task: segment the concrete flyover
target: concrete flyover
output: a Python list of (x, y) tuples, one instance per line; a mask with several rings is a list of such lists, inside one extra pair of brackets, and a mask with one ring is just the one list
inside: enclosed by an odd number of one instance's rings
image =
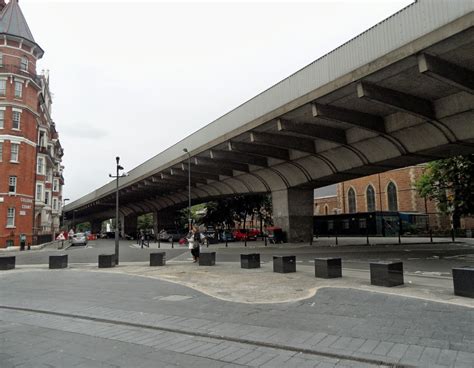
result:
[[(188, 157), (182, 150), (187, 147), (191, 155), (192, 189), (193, 204), (214, 198), (240, 193), (272, 193), (274, 221), (288, 231), (290, 241), (308, 241), (311, 232), (313, 209), (313, 188), (435, 159), (474, 152), (474, 5), (473, 1), (419, 0), (405, 8), (250, 100), (132, 170), (127, 178), (121, 179), (120, 192), (122, 214), (126, 233), (135, 224), (137, 215), (152, 212), (156, 214), (156, 222), (166, 223), (171, 209), (187, 205), (187, 181)], [(90, 220), (96, 228), (100, 221), (114, 216), (115, 182), (111, 182), (66, 206), (65, 211), (70, 220), (75, 213), (76, 221)]]

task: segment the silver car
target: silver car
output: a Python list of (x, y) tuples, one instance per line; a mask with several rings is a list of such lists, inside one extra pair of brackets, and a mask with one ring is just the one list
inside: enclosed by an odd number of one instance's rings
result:
[(71, 245), (87, 245), (87, 241), (88, 243), (87, 237), (85, 233), (77, 233), (73, 235), (71, 239)]

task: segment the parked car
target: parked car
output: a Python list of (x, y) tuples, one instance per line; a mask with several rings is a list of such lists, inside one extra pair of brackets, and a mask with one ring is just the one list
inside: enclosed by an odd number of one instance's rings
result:
[(250, 240), (257, 240), (257, 238), (258, 232), (255, 231), (251, 229), (237, 229), (233, 231), (233, 237), (234, 237), (236, 241), (244, 241), (245, 239)]
[(175, 241), (177, 242), (187, 234), (184, 230), (176, 229), (164, 229), (160, 231), (159, 235), (159, 239), (162, 241), (168, 241), (170, 242)]
[(267, 230), (267, 235), (269, 242), (274, 244), (278, 243), (282, 243), (286, 242), (286, 235), (280, 227), (268, 227)]
[(202, 233), (204, 236), (203, 243), (208, 244), (214, 244), (218, 243), (218, 234), (212, 226), (210, 226)]
[(226, 230), (219, 232), (219, 240), (223, 242), (234, 242), (235, 240), (234, 236), (233, 235), (232, 231)]
[(87, 245), (88, 239), (87, 241), (87, 237), (85, 233), (75, 233), (70, 239), (71, 245)]

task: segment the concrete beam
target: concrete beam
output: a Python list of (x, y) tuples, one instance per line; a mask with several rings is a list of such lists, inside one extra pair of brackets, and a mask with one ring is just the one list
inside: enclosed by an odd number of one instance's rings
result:
[(211, 159), (222, 160), (233, 162), (237, 162), (259, 166), (264, 167), (268, 167), (268, 160), (264, 157), (259, 156), (241, 152), (239, 153), (232, 152), (226, 151), (214, 150), (210, 150), (209, 152)]
[(277, 119), (277, 127), (278, 131), (285, 132), (296, 133), (304, 135), (308, 137), (325, 140), (343, 145), (347, 144), (347, 141), (344, 129), (331, 128), (333, 127), (320, 126), (311, 123), (295, 122), (282, 119)]
[[(187, 176), (180, 176), (162, 173), (162, 180), (167, 183), (173, 184), (174, 189), (181, 186), (183, 187), (183, 189), (187, 187), (188, 181)], [(191, 184), (192, 186), (198, 183), (203, 184), (207, 184), (207, 180), (202, 178), (194, 177), (191, 174)]]
[[(191, 170), (191, 179), (196, 178), (203, 179), (201, 180), (206, 180), (206, 184), (208, 180), (212, 180), (216, 181), (220, 180), (219, 175), (207, 173), (201, 173), (193, 171), (193, 167)], [(187, 178), (188, 176), (188, 172), (183, 170), (180, 168), (171, 168), (170, 171), (171, 175), (174, 176), (184, 177)]]
[[(218, 175), (228, 176), (232, 177), (234, 172), (230, 169), (201, 165), (195, 165), (191, 164), (191, 172), (204, 173), (208, 173)], [(181, 164), (182, 170), (187, 171), (188, 169), (188, 165), (187, 163), (183, 163)]]
[(287, 161), (290, 159), (288, 150), (276, 147), (267, 146), (261, 145), (257, 145), (248, 143), (231, 141), (228, 144), (229, 151), (248, 153), (256, 155), (278, 159)]
[(199, 166), (202, 165), (219, 168), (224, 168), (232, 170), (235, 170), (243, 172), (249, 172), (249, 168), (247, 164), (241, 163), (231, 162), (224, 160), (220, 160), (203, 157), (195, 157), (194, 160), (195, 165)]
[(418, 64), (419, 72), (430, 77), (458, 88), (472, 94), (474, 93), (474, 71), (464, 68), (452, 63), (428, 54), (418, 54)]
[(431, 102), (422, 98), (398, 91), (363, 82), (357, 84), (357, 91), (358, 97), (390, 107), (419, 117), (424, 119), (433, 120), (435, 119), (435, 115), (433, 106)]
[(250, 139), (252, 143), (258, 143), (263, 145), (274, 146), (281, 148), (297, 150), (303, 152), (314, 154), (316, 153), (316, 149), (315, 142), (311, 139), (303, 138), (292, 136), (287, 136), (276, 134), (268, 133), (250, 132)]
[(383, 118), (382, 117), (353, 110), (327, 105), (323, 105), (316, 103), (312, 103), (312, 113), (314, 117), (321, 118), (327, 120), (345, 123), (360, 128), (379, 133), (385, 133), (386, 131)]

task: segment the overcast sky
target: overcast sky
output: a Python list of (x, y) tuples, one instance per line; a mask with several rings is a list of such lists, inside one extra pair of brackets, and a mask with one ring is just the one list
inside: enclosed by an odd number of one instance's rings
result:
[(407, 0), (272, 2), (219, 2), (101, 1), (57, 1), (21, 0), (20, 5), (37, 42), (46, 52), (38, 67), (38, 74), (43, 69), (49, 69), (53, 97), (53, 114), (64, 150), (65, 180), (64, 197), (75, 200), (108, 182), (115, 168), (115, 156), (120, 156), (122, 165), (128, 171), (330, 51), (412, 2)]

